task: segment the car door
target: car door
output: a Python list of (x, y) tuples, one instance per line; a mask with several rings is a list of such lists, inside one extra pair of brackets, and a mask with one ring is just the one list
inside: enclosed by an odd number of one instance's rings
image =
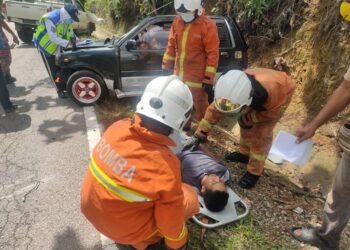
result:
[(163, 73), (161, 68), (162, 60), (166, 47), (169, 33), (171, 25), (171, 21), (160, 21), (156, 22), (148, 23), (136, 31), (133, 36), (126, 40), (120, 47), (120, 66), (121, 88), (123, 92), (138, 94), (136, 93), (142, 93), (146, 85), (153, 79)]

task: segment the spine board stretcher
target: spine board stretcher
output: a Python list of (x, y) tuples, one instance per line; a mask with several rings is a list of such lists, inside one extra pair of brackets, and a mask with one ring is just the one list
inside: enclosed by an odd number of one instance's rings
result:
[[(219, 212), (212, 212), (208, 210), (205, 206), (203, 199), (199, 194), (198, 198), (200, 205), (200, 209), (199, 213), (193, 216), (192, 219), (199, 225), (205, 228), (214, 228), (222, 226), (231, 223), (235, 222), (244, 218), (249, 214), (249, 208), (245, 202), (229, 187), (227, 187), (227, 191), (229, 195), (229, 198), (227, 204), (223, 210)], [(205, 223), (200, 220), (205, 217), (216, 222), (210, 223)], [(237, 211), (237, 208), (240, 208), (244, 210), (243, 212)]]

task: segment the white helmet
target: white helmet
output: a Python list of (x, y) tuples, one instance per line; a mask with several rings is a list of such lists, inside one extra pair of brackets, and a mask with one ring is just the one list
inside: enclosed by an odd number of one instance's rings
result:
[(195, 13), (196, 9), (197, 10), (197, 14), (198, 16), (202, 15), (203, 11), (203, 0), (175, 0), (174, 2), (174, 6), (175, 10), (179, 13), (185, 13), (190, 12)]
[(182, 130), (185, 125), (191, 116), (193, 107), (193, 102), (192, 95), (188, 87), (174, 75), (168, 76), (158, 77), (151, 81), (146, 87), (141, 99), (136, 108), (136, 113), (138, 113), (158, 121), (176, 130)]
[(238, 70), (232, 70), (223, 75), (219, 78), (215, 86), (215, 98), (214, 100), (216, 108), (222, 112), (231, 113), (236, 113), (240, 112), (243, 106), (249, 106), (252, 101), (252, 84), (250, 80), (246, 74), (242, 71)]

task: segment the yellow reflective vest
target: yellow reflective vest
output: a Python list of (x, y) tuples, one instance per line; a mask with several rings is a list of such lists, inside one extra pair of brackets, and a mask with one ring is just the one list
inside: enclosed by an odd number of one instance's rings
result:
[(46, 28), (45, 24), (45, 20), (49, 19), (56, 27), (56, 32), (57, 36), (63, 39), (70, 40), (73, 27), (73, 25), (71, 24), (66, 24), (61, 22), (60, 15), (60, 10), (55, 10), (53, 11), (42, 16), (42, 17), (39, 22), (36, 32), (34, 36), (34, 44), (43, 52), (47, 55), (49, 56), (54, 54), (57, 49), (58, 45), (52, 42), (51, 41)]

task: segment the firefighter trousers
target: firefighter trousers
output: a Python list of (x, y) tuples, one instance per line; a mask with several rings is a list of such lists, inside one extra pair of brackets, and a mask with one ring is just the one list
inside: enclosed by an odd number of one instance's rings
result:
[(248, 129), (240, 128), (240, 153), (249, 156), (249, 161), (247, 167), (247, 171), (254, 175), (261, 176), (263, 172), (266, 159), (270, 150), (272, 144), (273, 138), (273, 130), (276, 125), (277, 121), (269, 121), (267, 122), (263, 122), (255, 123), (252, 128)]
[[(183, 200), (184, 208), (184, 214), (185, 218), (184, 219), (185, 221), (189, 219), (194, 215), (199, 212), (199, 203), (197, 194), (193, 187), (187, 184), (183, 183), (182, 184), (182, 190), (184, 194), (184, 202)], [(145, 249), (150, 245), (154, 244), (161, 240), (164, 237), (158, 233), (153, 236), (143, 241), (133, 245), (133, 247), (139, 250), (140, 249)]]

